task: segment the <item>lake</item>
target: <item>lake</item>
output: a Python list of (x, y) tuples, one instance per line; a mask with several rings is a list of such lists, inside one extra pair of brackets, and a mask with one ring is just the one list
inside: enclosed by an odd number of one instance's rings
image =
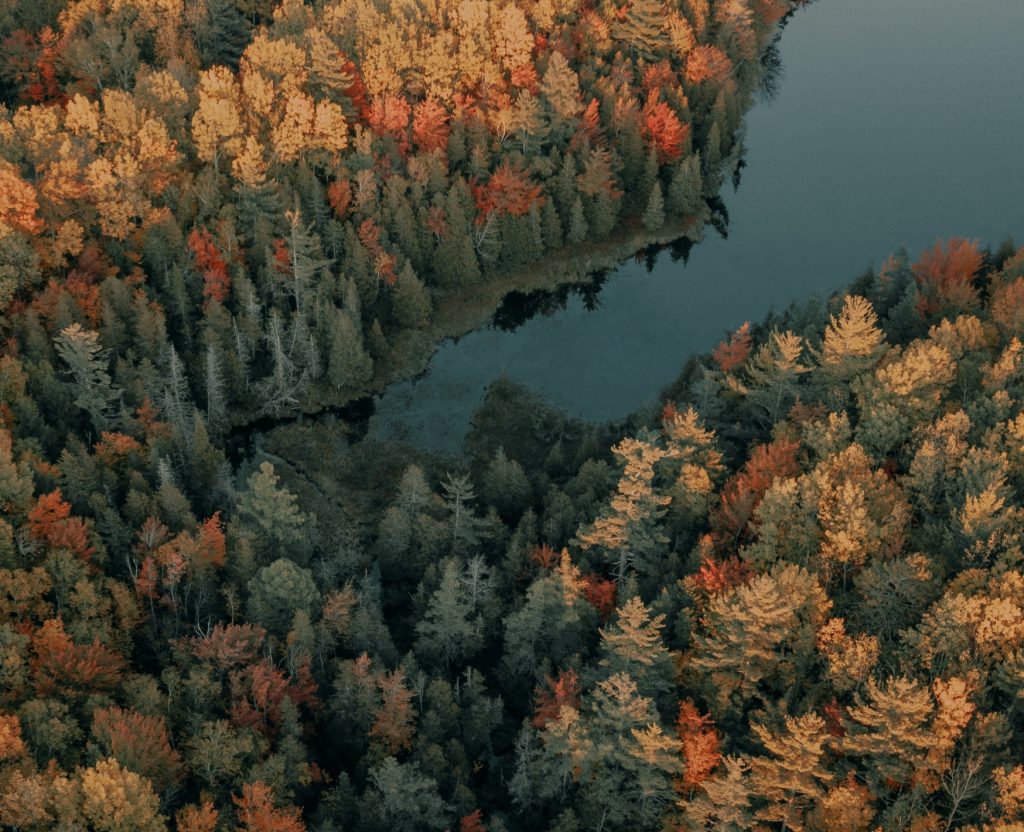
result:
[(655, 400), (690, 355), (710, 349), (730, 330), (813, 293), (826, 295), (903, 246), (913, 255), (943, 237), (964, 235), (994, 246), (1010, 235), (1024, 243), (1024, 1), (1014, 0), (820, 0), (792, 17), (781, 40), (783, 72), (777, 97), (754, 107), (747, 115), (745, 166), (738, 191), (722, 193), (730, 216), (727, 240), (710, 228), (683, 265), (662, 251), (649, 274), (642, 263), (626, 262), (605, 281), (594, 305), (572, 295), (563, 309), (533, 317), (511, 332), (494, 326), (441, 345), (423, 377), (391, 386), (378, 400), (369, 428), (372, 435), (407, 440), (425, 448), (457, 452), (487, 386), (501, 375), (523, 384), (566, 412), (591, 420), (618, 419)]

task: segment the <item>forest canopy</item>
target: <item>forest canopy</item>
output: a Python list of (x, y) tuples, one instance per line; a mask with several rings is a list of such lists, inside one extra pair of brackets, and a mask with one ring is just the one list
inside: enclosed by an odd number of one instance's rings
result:
[(778, 28), (793, 5), (782, 0), (464, 1), (17, 0), (0, 8), (0, 536), (0, 827), (27, 832), (418, 832), (741, 830), (1011, 831), (1024, 827), (1024, 513), (1024, 250), (950, 239), (911, 259), (900, 253), (825, 302), (812, 301), (735, 332), (684, 368), (659, 411), (607, 426), (571, 420), (509, 382), (493, 385), (457, 460), (351, 435), (345, 424), (297, 420), (262, 434), (241, 452), (227, 440), (254, 423), (337, 406), (404, 374), (472, 304), (486, 308), (525, 273), (619, 241), (698, 234), (742, 150), (742, 116), (765, 77)]
[[(459, 331), (539, 264), (552, 270), (587, 247), (612, 250), (626, 236), (637, 249), (652, 238), (698, 235), (723, 180), (738, 163), (741, 120), (766, 73), (762, 59), (770, 50), (791, 0), (596, 3), (577, 0), (455, 1), (270, 0), (15, 0), (0, 16), (0, 230), (0, 328), (25, 343), (27, 326), (41, 327), (38, 359), (52, 358), (51, 342), (72, 323), (103, 336), (103, 346), (126, 357), (111, 382), (126, 390), (150, 374), (171, 375), (172, 350), (187, 388), (216, 427), (337, 406), (419, 368), (440, 336)], [(124, 400), (132, 408), (163, 396), (162, 385), (150, 380)]]

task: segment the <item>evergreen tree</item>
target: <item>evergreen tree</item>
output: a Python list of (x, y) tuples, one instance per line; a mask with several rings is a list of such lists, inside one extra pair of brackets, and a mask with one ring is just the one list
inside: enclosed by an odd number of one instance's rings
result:
[(247, 583), (249, 596), (247, 610), (251, 620), (265, 627), (269, 632), (284, 636), (291, 627), (296, 614), (301, 611), (312, 616), (319, 611), (320, 596), (309, 570), (300, 567), (290, 560), (281, 558), (260, 569)]
[(665, 222), (664, 201), (660, 182), (656, 182), (651, 190), (647, 206), (643, 214), (642, 220), (645, 228), (649, 231), (654, 232), (662, 228)]
[(667, 198), (667, 209), (672, 216), (692, 217), (698, 214), (702, 205), (702, 186), (699, 156), (694, 153), (686, 156), (676, 164), (668, 191)]
[(549, 250), (560, 248), (563, 242), (562, 222), (552, 199), (546, 199), (541, 210), (541, 230), (544, 247)]
[(657, 56), (663, 52), (668, 40), (668, 33), (665, 25), (666, 17), (663, 4), (658, 0), (633, 0), (624, 16), (614, 15), (612, 31), (613, 37), (641, 58), (648, 60), (655, 60)]
[(248, 478), (245, 490), (238, 496), (237, 521), (240, 533), (248, 538), (257, 555), (258, 562), (265, 563), (282, 558), (289, 558), (300, 561), (304, 558), (307, 547), (306, 525), (309, 518), (298, 508), (296, 495), (278, 485), (279, 479), (271, 463), (264, 462)]
[(75, 404), (88, 413), (97, 432), (106, 429), (116, 418), (116, 404), (122, 395), (113, 385), (107, 369), (107, 362), (99, 343), (99, 336), (96, 332), (85, 330), (78, 324), (72, 324), (62, 330), (55, 340), (55, 346), (58, 354), (67, 365), (72, 376), (76, 394)]
[(589, 232), (589, 227), (586, 218), (581, 198), (577, 196), (571, 210), (568, 233), (566, 239), (569, 244), (574, 245), (578, 245), (585, 241)]
[(400, 325), (407, 328), (423, 328), (429, 323), (432, 310), (430, 295), (413, 270), (411, 264), (407, 263), (399, 274), (394, 291), (393, 299), (395, 318)]
[(458, 561), (449, 557), (444, 561), (439, 588), (431, 596), (424, 618), (416, 626), (417, 639), (416, 652), (428, 662), (443, 662), (447, 667), (458, 666), (475, 654), (484, 643), (480, 617), (475, 611), (475, 605), (471, 596), (466, 590), (461, 579)]
[(803, 828), (803, 817), (807, 810), (824, 795), (824, 789), (834, 778), (826, 767), (824, 758), (829, 737), (823, 718), (812, 713), (798, 718), (785, 717), (785, 731), (777, 733), (763, 725), (755, 723), (751, 726), (754, 733), (772, 756), (755, 757), (751, 763), (754, 791), (768, 804), (757, 812), (757, 817), (768, 822), (781, 822), (783, 828)]

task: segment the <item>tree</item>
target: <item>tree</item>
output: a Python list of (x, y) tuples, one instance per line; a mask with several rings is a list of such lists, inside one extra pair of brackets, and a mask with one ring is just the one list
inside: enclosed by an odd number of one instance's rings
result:
[(75, 323), (63, 329), (55, 340), (55, 346), (58, 354), (68, 366), (73, 379), (77, 395), (74, 403), (89, 414), (97, 431), (107, 429), (116, 417), (115, 403), (120, 400), (121, 392), (114, 387), (107, 369), (107, 361), (99, 344), (99, 334), (93, 331), (84, 330), (79, 324)]
[(364, 813), (366, 820), (397, 832), (439, 832), (447, 827), (450, 809), (440, 796), (436, 781), (422, 774), (415, 763), (400, 764), (394, 757), (389, 757), (371, 771), (369, 777), (372, 790), (364, 800)]
[(421, 152), (428, 153), (436, 150), (447, 151), (450, 134), (450, 129), (448, 125), (448, 114), (445, 108), (437, 99), (429, 98), (417, 104), (413, 110), (412, 133), (414, 143)]
[(81, 773), (80, 788), (81, 799), (80, 812), (83, 819), (97, 832), (162, 832), (166, 828), (164, 820), (158, 813), (159, 802), (148, 781), (134, 772), (122, 767), (113, 758), (98, 762)]
[(702, 208), (702, 183), (699, 157), (695, 154), (689, 154), (675, 165), (667, 196), (667, 209), (672, 216), (692, 217)]
[(93, 715), (92, 732), (100, 758), (113, 758), (122, 766), (148, 779), (159, 792), (164, 793), (174, 786), (184, 773), (180, 755), (170, 746), (170, 738), (163, 718), (144, 715), (134, 711), (124, 710), (115, 706), (96, 710)]
[(53, 549), (66, 549), (85, 561), (89, 560), (95, 549), (90, 542), (90, 524), (80, 518), (71, 516), (71, 505), (62, 499), (62, 491), (58, 489), (50, 493), (40, 496), (27, 515), (29, 533), (37, 540), (44, 542)]
[(701, 715), (692, 700), (680, 700), (676, 726), (681, 745), (684, 767), (682, 783), (692, 794), (694, 789), (707, 781), (722, 760), (721, 747), (721, 736), (715, 728), (710, 715)]
[(956, 310), (970, 310), (978, 304), (978, 293), (972, 282), (982, 264), (982, 256), (976, 242), (963, 239), (951, 239), (945, 245), (940, 241), (931, 249), (924, 251), (911, 269), (920, 293), (918, 310), (922, 317), (940, 312), (945, 313)]
[(635, 570), (642, 575), (655, 575), (659, 569), (668, 541), (658, 522), (664, 515), (672, 497), (659, 494), (654, 490), (655, 467), (662, 460), (675, 453), (644, 437), (640, 439), (626, 438), (612, 450), (623, 464), (623, 472), (609, 506), (589, 527), (580, 531), (578, 538), (583, 549), (598, 548), (604, 551), (614, 567), (616, 579), (621, 586), (630, 570)]
[(616, 15), (613, 19), (612, 34), (614, 38), (622, 43), (639, 57), (648, 60), (655, 60), (664, 50), (668, 42), (668, 33), (665, 26), (665, 14), (663, 4), (658, 0), (634, 0), (629, 5), (624, 15)]
[(518, 517), (526, 507), (531, 497), (531, 487), (529, 479), (521, 465), (514, 460), (508, 459), (503, 448), (499, 447), (484, 473), (482, 496), (486, 502), (496, 507), (503, 517), (510, 518)]
[(648, 231), (653, 232), (657, 231), (665, 224), (664, 200), (660, 182), (655, 182), (654, 186), (651, 190), (649, 199), (645, 210), (642, 219), (644, 226)]
[(880, 684), (873, 679), (867, 681), (866, 698), (856, 697), (857, 704), (848, 709), (848, 719), (845, 736), (840, 745), (846, 753), (864, 758), (877, 781), (902, 783), (907, 781), (935, 741), (927, 725), (933, 713), (933, 704), (928, 690), (915, 681), (904, 677), (891, 677)]
[(671, 689), (674, 671), (671, 659), (662, 639), (665, 617), (662, 613), (651, 618), (650, 611), (637, 596), (633, 596), (621, 607), (614, 622), (601, 630), (601, 666), (608, 675), (624, 673), (629, 675), (643, 696), (653, 697)]
[(561, 52), (554, 51), (550, 54), (547, 67), (543, 73), (540, 89), (556, 117), (561, 120), (572, 120), (583, 110), (580, 99), (579, 78)]
[(581, 198), (577, 195), (571, 209), (569, 224), (569, 229), (565, 240), (572, 245), (578, 245), (586, 240), (589, 230)]
[(399, 666), (396, 670), (378, 675), (377, 683), (381, 696), (381, 704), (374, 716), (374, 721), (369, 731), (370, 736), (381, 742), (385, 753), (389, 755), (393, 755), (404, 749), (410, 751), (415, 730), (415, 709), (412, 704), (413, 691), (408, 688), (405, 670)]
[(738, 709), (758, 692), (764, 684), (774, 679), (776, 684), (790, 688), (794, 664), (812, 656), (815, 632), (829, 603), (815, 577), (801, 567), (786, 563), (743, 584), (711, 597), (705, 617), (706, 625), (695, 637), (696, 645), (690, 664), (695, 672), (707, 674), (707, 689), (721, 709)]
[(754, 827), (754, 818), (750, 777), (750, 765), (748, 759), (730, 756), (723, 760), (724, 771), (702, 783), (702, 792), (690, 801), (679, 801), (689, 828), (700, 830), (715, 830), (719, 832), (744, 832)]
[(751, 729), (771, 756), (753, 758), (751, 765), (754, 791), (769, 804), (758, 811), (756, 817), (771, 822), (782, 822), (782, 828), (800, 829), (803, 825), (803, 816), (812, 805), (824, 795), (824, 789), (833, 779), (823, 760), (828, 739), (824, 721), (818, 714), (810, 713), (798, 718), (786, 717), (784, 721), (785, 730), (778, 734), (762, 724), (754, 723)]
[(569, 747), (575, 753), (572, 762), (580, 769), (575, 777), (580, 784), (582, 805), (585, 819), (601, 822), (609, 829), (656, 829), (665, 805), (674, 800), (673, 778), (682, 772), (679, 741), (661, 728), (652, 700), (640, 695), (632, 678), (627, 673), (617, 673), (598, 683), (581, 728), (581, 737), (569, 737)]
[(477, 497), (467, 476), (454, 476), (449, 473), (448, 478), (442, 484), (446, 506), (450, 515), (450, 552), (454, 555), (462, 552), (476, 545), (480, 541), (481, 522), (471, 507)]
[(242, 795), (232, 797), (236, 806), (239, 825), (238, 832), (305, 832), (306, 827), (301, 818), (301, 810), (296, 807), (274, 808), (273, 790), (263, 782), (254, 782), (243, 786)]
[(432, 302), (429, 292), (413, 270), (411, 264), (407, 263), (398, 276), (394, 289), (393, 299), (395, 317), (400, 325), (407, 328), (424, 328), (429, 324), (432, 311)]
[(309, 613), (318, 609), (321, 598), (310, 571), (297, 566), (293, 561), (281, 558), (262, 568), (247, 583), (249, 595), (247, 610), (250, 617), (271, 632), (283, 635), (290, 628), (296, 612), (303, 611)]
[(416, 650), (428, 660), (443, 661), (448, 667), (460, 665), (475, 654), (483, 644), (482, 622), (464, 588), (460, 576), (459, 564), (453, 557), (444, 561), (439, 586), (431, 597), (424, 617), (416, 626), (417, 639)]
[(761, 345), (747, 365), (746, 373), (749, 383), (743, 390), (752, 404), (764, 414), (766, 423), (773, 424), (796, 398), (800, 378), (811, 370), (801, 362), (804, 351), (803, 339), (795, 333), (772, 331), (767, 343)]
[(264, 462), (248, 477), (246, 490), (238, 498), (237, 521), (243, 534), (249, 537), (260, 556), (260, 560), (266, 562), (284, 557), (300, 558), (305, 554), (307, 541), (305, 531), (307, 516), (298, 509), (296, 496), (286, 489), (278, 487), (279, 479), (270, 462)]
[(656, 98), (653, 92), (644, 107), (642, 134), (649, 144), (655, 147), (659, 164), (669, 164), (679, 159), (689, 136), (689, 125), (683, 125), (678, 116), (667, 103)]

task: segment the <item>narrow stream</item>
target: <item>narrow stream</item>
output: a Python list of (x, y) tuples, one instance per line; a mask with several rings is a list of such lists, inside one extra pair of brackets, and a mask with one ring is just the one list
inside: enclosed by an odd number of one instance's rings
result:
[(812, 293), (827, 294), (902, 246), (913, 255), (940, 237), (967, 236), (994, 246), (1010, 235), (1024, 243), (1024, 2), (1017, 0), (820, 0), (792, 18), (782, 38), (783, 77), (775, 100), (757, 105), (747, 116), (746, 163), (738, 191), (723, 194), (730, 219), (726, 240), (709, 227), (684, 264), (663, 251), (648, 272), (643, 263), (627, 262), (586, 295), (570, 294), (563, 308), (531, 318), (511, 332), (493, 325), (441, 346), (423, 378), (391, 386), (378, 401), (369, 427), (371, 434), (445, 451), (457, 450), (487, 386), (502, 375), (524, 384), (567, 412), (594, 420), (620, 418), (652, 400), (675, 377), (688, 355), (711, 348), (725, 332)]

